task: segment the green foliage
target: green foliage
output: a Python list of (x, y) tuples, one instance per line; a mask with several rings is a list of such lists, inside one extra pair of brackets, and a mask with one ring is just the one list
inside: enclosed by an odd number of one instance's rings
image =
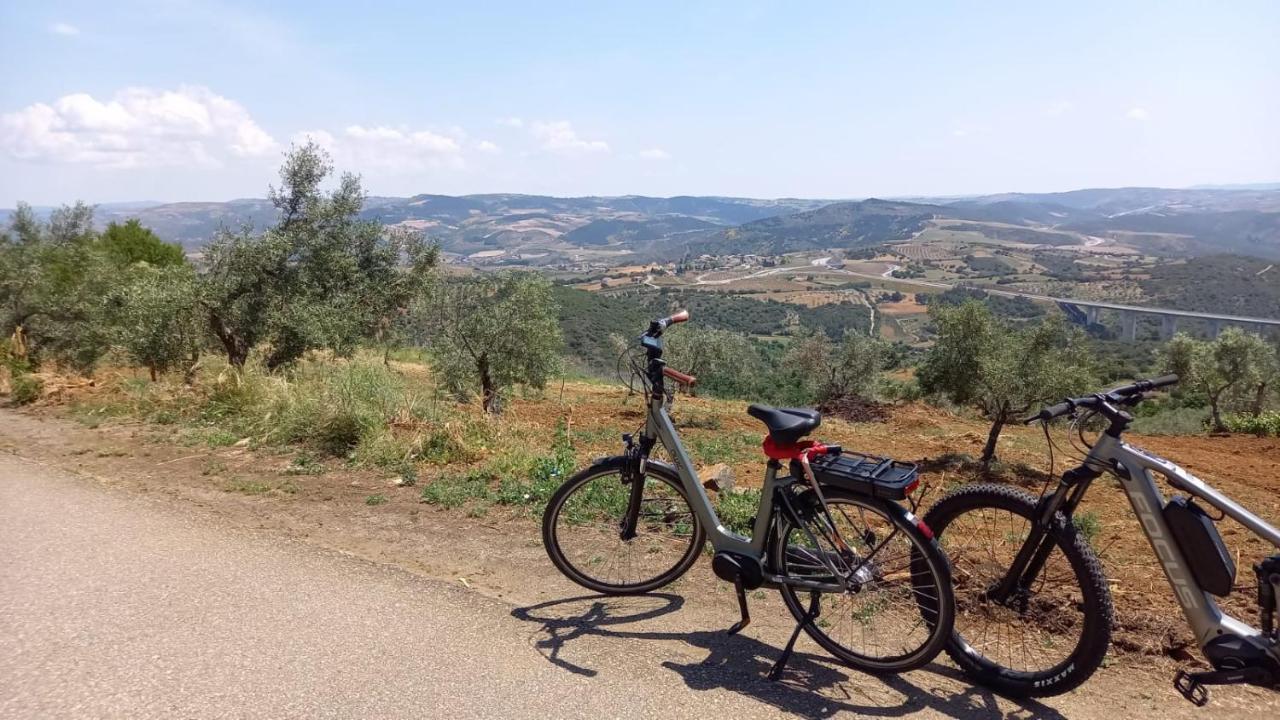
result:
[(730, 390), (738, 384), (738, 377), (743, 370), (744, 360), (753, 354), (749, 339), (743, 334), (694, 325), (688, 325), (672, 331), (664, 336), (664, 357), (670, 366), (698, 377), (698, 385), (713, 392)]
[(1248, 433), (1260, 436), (1275, 436), (1280, 435), (1280, 412), (1274, 411), (1268, 411), (1256, 415), (1238, 414), (1228, 415), (1223, 418), (1223, 425), (1227, 431), (1238, 433)]
[(1102, 522), (1098, 515), (1092, 511), (1086, 511), (1072, 516), (1072, 522), (1080, 534), (1092, 545), (1102, 530)]
[(18, 406), (28, 404), (38, 399), (43, 389), (43, 382), (37, 377), (26, 374), (17, 374), (12, 377), (11, 382), (10, 399), (11, 403)]
[(1198, 340), (1184, 333), (1177, 334), (1164, 348), (1162, 358), (1167, 369), (1180, 375), (1180, 390), (1202, 396), (1209, 405), (1212, 430), (1220, 431), (1226, 429), (1223, 413), (1235, 408), (1248, 408), (1249, 414), (1257, 415), (1262, 412), (1267, 393), (1275, 381), (1278, 371), (1275, 349), (1257, 336), (1233, 327), (1223, 331), (1218, 338), (1210, 342)]
[[(416, 234), (384, 232), (380, 223), (358, 220), (365, 198), (358, 177), (344, 173), (331, 193), (320, 188), (333, 171), (328, 155), (313, 143), (292, 149), (280, 171), (281, 185), (268, 193), (279, 214), (277, 224), (255, 236), (248, 227), (238, 232), (222, 231), (206, 251), (207, 272), (200, 277), (199, 298), (212, 330), (233, 365), (243, 366), (251, 350), (264, 343), (270, 346), (265, 365), (271, 370), (293, 362), (310, 349), (327, 348), (341, 355), (351, 354), (360, 338), (385, 334), (427, 281), (437, 253)], [(408, 268), (401, 268), (401, 258), (407, 258)]]
[(996, 319), (985, 305), (971, 301), (955, 307), (932, 306), (929, 313), (937, 328), (937, 339), (919, 368), (918, 379), (924, 392), (942, 394), (955, 403), (976, 406), (993, 424), (981, 459), (988, 465), (995, 457), (996, 443), (1003, 426), (1036, 406), (1084, 391), (1093, 381), (1090, 360), (1080, 332), (1055, 318), (1014, 331)]
[(8, 231), (0, 234), (0, 336), (9, 336), (18, 328), (23, 328), (32, 358), (51, 357), (83, 370), (89, 370), (109, 347), (109, 316), (103, 300), (118, 279), (103, 255), (95, 250), (91, 207), (80, 203), (54, 210), (47, 225), (40, 223), (28, 205), (20, 203), (10, 222)]
[(120, 267), (126, 267), (142, 263), (157, 267), (187, 264), (181, 245), (163, 242), (152, 230), (141, 225), (140, 221), (135, 218), (120, 224), (112, 221), (97, 240), (98, 249), (103, 252), (112, 263)]
[(479, 275), (440, 283), (429, 296), (421, 313), (435, 366), (449, 389), (461, 398), (468, 398), (479, 388), (485, 412), (500, 413), (502, 398), (517, 384), (541, 389), (559, 367), (561, 336), (550, 284), (539, 276), (521, 273), (502, 273), (490, 275)]
[(421, 496), (422, 502), (452, 508), (474, 502), (504, 505), (527, 506), (535, 510), (543, 508), (554, 492), (574, 470), (575, 457), (564, 418), (557, 423), (550, 455), (530, 455), (522, 454), (500, 458), (481, 467), (459, 474), (448, 474), (435, 478), (423, 487)]
[(808, 395), (821, 402), (848, 396), (869, 397), (876, 385), (887, 358), (887, 347), (884, 342), (857, 332), (847, 332), (838, 344), (832, 343), (825, 334), (811, 334), (795, 338), (789, 349), (784, 364), (796, 374)]
[(375, 506), (387, 503), (388, 499), (385, 495), (379, 494), (374, 494), (368, 496), (365, 500), (365, 504), (369, 506)]
[(743, 535), (750, 536), (753, 530), (752, 523), (759, 509), (760, 499), (760, 490), (747, 488), (739, 492), (719, 493), (716, 502), (716, 512), (721, 521), (733, 531)]
[[(1154, 306), (1185, 310), (1259, 317), (1280, 317), (1280, 283), (1276, 282), (1276, 272), (1272, 261), (1247, 256), (1218, 254), (1192, 258), (1182, 262), (1160, 262), (1149, 269), (1149, 278), (1141, 281), (1142, 289)], [(1228, 238), (1215, 236), (1212, 241), (1217, 245)]]
[(975, 300), (984, 302), (995, 316), (1012, 319), (1026, 319), (1043, 317), (1046, 313), (1042, 306), (1024, 297), (1010, 297), (999, 295), (993, 295), (984, 290), (977, 288), (959, 286), (951, 288), (941, 293), (934, 294), (918, 293), (916, 297), (917, 302), (927, 305), (939, 305), (956, 306)]
[(140, 266), (132, 270), (133, 276), (113, 297), (116, 310), (113, 314), (113, 341), (134, 361), (150, 370), (153, 378), (159, 373), (178, 367), (189, 371), (199, 359), (204, 333), (195, 296), (196, 277), (191, 267), (184, 263), (158, 267)]

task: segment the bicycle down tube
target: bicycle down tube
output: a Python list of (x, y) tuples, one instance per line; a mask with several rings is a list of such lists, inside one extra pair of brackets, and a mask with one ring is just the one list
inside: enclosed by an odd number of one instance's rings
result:
[(1202, 499), (1280, 549), (1280, 531), (1174, 463), (1149, 453), (1103, 432), (1088, 455), (1085, 465), (1111, 468), (1120, 479), (1123, 488), (1158, 559), (1200, 647), (1219, 635), (1232, 634), (1253, 639), (1261, 639), (1261, 633), (1250, 625), (1222, 612), (1211, 595), (1199, 586), (1162, 513), (1166, 501), (1156, 483), (1155, 473), (1163, 476), (1173, 488)]
[(675, 468), (691, 501), (692, 508), (708, 533), (708, 538), (716, 550), (735, 552), (763, 559), (769, 531), (769, 520), (772, 515), (774, 492), (779, 464), (772, 460), (766, 470), (759, 508), (751, 539), (741, 536), (723, 525), (699, 479), (691, 459), (681, 442), (659, 392), (649, 399), (645, 436), (662, 442), (672, 456)]

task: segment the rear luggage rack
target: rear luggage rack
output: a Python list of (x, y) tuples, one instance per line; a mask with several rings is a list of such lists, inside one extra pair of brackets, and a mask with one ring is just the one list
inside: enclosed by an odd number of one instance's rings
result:
[(915, 489), (919, 482), (917, 465), (910, 463), (848, 451), (844, 451), (838, 455), (824, 455), (811, 460), (810, 464), (817, 482), (882, 499), (897, 501), (904, 500)]

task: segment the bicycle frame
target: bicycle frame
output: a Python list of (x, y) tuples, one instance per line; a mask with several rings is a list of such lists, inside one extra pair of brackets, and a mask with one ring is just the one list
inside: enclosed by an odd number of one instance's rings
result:
[[(1279, 650), (1262, 641), (1262, 634), (1250, 625), (1222, 612), (1212, 595), (1198, 584), (1164, 517), (1165, 500), (1156, 482), (1156, 475), (1163, 477), (1174, 489), (1203, 500), (1280, 549), (1280, 531), (1178, 465), (1127, 443), (1109, 433), (1099, 435), (1081, 467), (1109, 471), (1117, 477), (1158, 559), (1201, 650), (1217, 636), (1234, 635), (1249, 641), (1280, 659)], [(1045, 510), (1050, 518), (1060, 507), (1069, 517), (1092, 479), (1088, 476), (1078, 485), (1064, 482)], [(1036, 557), (1040, 565), (1044, 558)]]
[(1165, 500), (1156, 484), (1155, 475), (1160, 474), (1175, 489), (1201, 499), (1280, 549), (1280, 531), (1176, 464), (1103, 433), (1091, 450), (1085, 463), (1103, 463), (1114, 470), (1158, 559), (1201, 649), (1216, 636), (1230, 633), (1245, 638), (1260, 638), (1260, 633), (1255, 628), (1221, 611), (1212, 595), (1198, 585), (1166, 522), (1163, 512)]
[(760, 503), (751, 537), (744, 537), (726, 527), (719, 518), (710, 499), (700, 482), (692, 460), (681, 442), (677, 431), (667, 411), (661, 392), (649, 397), (646, 425), (642, 437), (651, 442), (655, 440), (662, 442), (672, 456), (674, 465), (693, 510), (706, 530), (708, 539), (716, 551), (726, 551), (748, 556), (763, 562), (770, 530), (770, 519), (773, 513), (773, 500), (778, 483), (779, 462), (770, 459), (765, 474)]
[(764, 582), (771, 585), (781, 584), (827, 592), (842, 592), (848, 589), (848, 582), (827, 560), (823, 561), (833, 573), (836, 583), (823, 582), (779, 575), (767, 570), (767, 553), (775, 515), (774, 500), (778, 489), (796, 481), (788, 474), (783, 481), (779, 479), (780, 463), (772, 458), (768, 461), (762, 487), (761, 496), (751, 537), (745, 537), (726, 527), (720, 519), (699, 479), (691, 459), (680, 440), (678, 433), (666, 409), (663, 392), (659, 389), (649, 398), (646, 424), (642, 437), (642, 447), (650, 447), (654, 441), (661, 441), (673, 457), (675, 469), (694, 512), (705, 529), (708, 539), (716, 552), (727, 552), (751, 558), (761, 565)]

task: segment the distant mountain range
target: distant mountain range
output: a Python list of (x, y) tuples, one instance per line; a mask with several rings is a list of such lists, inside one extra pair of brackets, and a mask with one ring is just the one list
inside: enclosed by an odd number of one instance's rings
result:
[[(1156, 188), (1087, 189), (1056, 193), (1012, 193), (957, 199), (911, 201), (881, 200), (759, 199), (687, 196), (664, 198), (638, 196), (562, 198), (513, 194), (455, 196), (369, 197), (364, 217), (420, 230), (440, 243), (445, 251), (459, 257), (502, 257), (523, 262), (555, 262), (594, 253), (635, 254), (646, 257), (738, 253), (777, 254), (794, 251), (865, 247), (911, 238), (927, 227), (979, 233), (1007, 242), (1053, 245), (1083, 244), (1103, 240), (1128, 246), (1149, 254), (1183, 256), (1230, 252), (1280, 259), (1280, 187), (1252, 186), (1245, 188), (1160, 189)], [(196, 251), (222, 227), (266, 227), (275, 220), (275, 211), (266, 199), (245, 199), (226, 202), (118, 203), (97, 206), (99, 223), (135, 217), (165, 238)], [(0, 210), (0, 223), (13, 211)]]

